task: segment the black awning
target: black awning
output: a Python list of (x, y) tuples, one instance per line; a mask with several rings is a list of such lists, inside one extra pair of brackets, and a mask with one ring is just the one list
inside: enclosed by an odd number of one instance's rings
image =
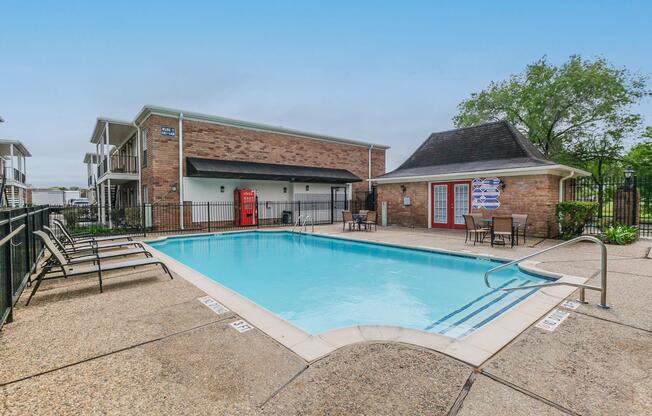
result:
[(188, 177), (232, 178), (239, 179), (251, 179), (274, 180), (302, 182), (341, 183), (359, 182), (363, 180), (346, 169), (338, 169), (291, 165), (224, 160), (186, 157), (186, 173)]

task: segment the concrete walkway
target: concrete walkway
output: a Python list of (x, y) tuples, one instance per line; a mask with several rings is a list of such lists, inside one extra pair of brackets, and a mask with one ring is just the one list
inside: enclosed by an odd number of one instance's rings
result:
[[(406, 414), (453, 415), (637, 415), (652, 414), (652, 260), (647, 258), (650, 241), (623, 247), (609, 247), (610, 310), (601, 310), (593, 304), (579, 306), (553, 333), (532, 327), (477, 369), (434, 351), (398, 343), (364, 343), (347, 346), (315, 362), (307, 363), (256, 328), (241, 334), (229, 325), (240, 318), (231, 312), (218, 315), (197, 300), (205, 294), (178, 276), (172, 281), (156, 267), (146, 271), (113, 273), (105, 279), (105, 292), (100, 295), (95, 277), (60, 280), (46, 282), (29, 307), (18, 306), (13, 322), (0, 331), (0, 414), (157, 414), (389, 415)], [(461, 233), (390, 228), (373, 233), (346, 233), (347, 237), (516, 257), (552, 245), (555, 241), (528, 239), (528, 245), (513, 249), (466, 245)], [(593, 277), (598, 269), (599, 253), (592, 245), (584, 244), (541, 257), (543, 269)], [(341, 234), (338, 226), (318, 227), (318, 233)], [(595, 303), (595, 295), (589, 292), (589, 299)]]

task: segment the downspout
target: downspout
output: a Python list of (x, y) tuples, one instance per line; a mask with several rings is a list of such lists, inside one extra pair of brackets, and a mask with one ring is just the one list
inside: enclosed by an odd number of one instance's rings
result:
[(569, 179), (573, 177), (574, 177), (575, 173), (574, 169), (569, 175), (560, 179), (559, 188), (559, 202), (563, 202), (564, 198), (564, 182)]
[(372, 179), (372, 150), (374, 146), (372, 145), (371, 144), (368, 150), (368, 191), (371, 192), (372, 188), (371, 177)]
[[(567, 176), (560, 179), (559, 186), (559, 202), (563, 202), (564, 200), (564, 182), (569, 179), (575, 176), (575, 172), (573, 169), (570, 174)], [(558, 226), (558, 231), (561, 235), (561, 223), (559, 223)]]
[(136, 162), (138, 166), (138, 205), (142, 205), (142, 159), (141, 161), (142, 156), (141, 141), (142, 140), (141, 135), (141, 130), (140, 126), (139, 126), (134, 123), (137, 129), (137, 153)]
[(179, 181), (178, 185), (180, 202), (180, 227), (182, 231), (184, 228), (184, 211), (185, 209), (184, 204), (183, 171), (183, 113), (179, 113), (179, 124), (178, 128), (179, 132)]

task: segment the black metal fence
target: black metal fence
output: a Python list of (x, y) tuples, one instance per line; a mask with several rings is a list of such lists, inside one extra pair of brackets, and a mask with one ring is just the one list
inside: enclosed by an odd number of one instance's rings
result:
[(613, 225), (633, 225), (638, 227), (640, 237), (652, 237), (652, 177), (638, 177), (634, 176), (627, 178), (621, 175), (606, 178), (599, 183), (590, 177), (579, 178), (568, 182), (566, 193), (570, 198), (579, 201), (589, 201), (598, 203), (598, 211), (591, 221), (585, 228), (585, 232), (591, 234), (599, 234), (606, 227)]
[(49, 209), (46, 205), (26, 208), (6, 209), (0, 210), (0, 328), (6, 322), (11, 322), (13, 306), (19, 297), (28, 281), (30, 275), (35, 268), (38, 260), (42, 253), (42, 243), (32, 232), (42, 230), (44, 225), (49, 225)]
[[(112, 208), (95, 205), (82, 207), (64, 207), (56, 210), (52, 216), (63, 221), (72, 232), (81, 232), (95, 234), (143, 234), (208, 232), (252, 228), (292, 226), (300, 216), (309, 216), (315, 225), (336, 223), (342, 220), (342, 210), (349, 210), (355, 213), (361, 210), (375, 210), (375, 200), (368, 198), (336, 201), (330, 200), (308, 200), (288, 202), (282, 201), (256, 201), (256, 214), (237, 209), (233, 202), (186, 202), (182, 204), (168, 203), (146, 204)], [(252, 219), (257, 215), (257, 220)]]

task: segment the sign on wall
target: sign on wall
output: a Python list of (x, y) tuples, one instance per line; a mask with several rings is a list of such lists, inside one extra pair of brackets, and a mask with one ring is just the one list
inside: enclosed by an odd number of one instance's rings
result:
[(472, 209), (496, 209), (500, 207), (500, 188), (501, 180), (498, 178), (474, 178), (472, 182)]
[(160, 130), (160, 134), (164, 136), (172, 136), (172, 137), (176, 136), (176, 128), (174, 127), (161, 126)]

